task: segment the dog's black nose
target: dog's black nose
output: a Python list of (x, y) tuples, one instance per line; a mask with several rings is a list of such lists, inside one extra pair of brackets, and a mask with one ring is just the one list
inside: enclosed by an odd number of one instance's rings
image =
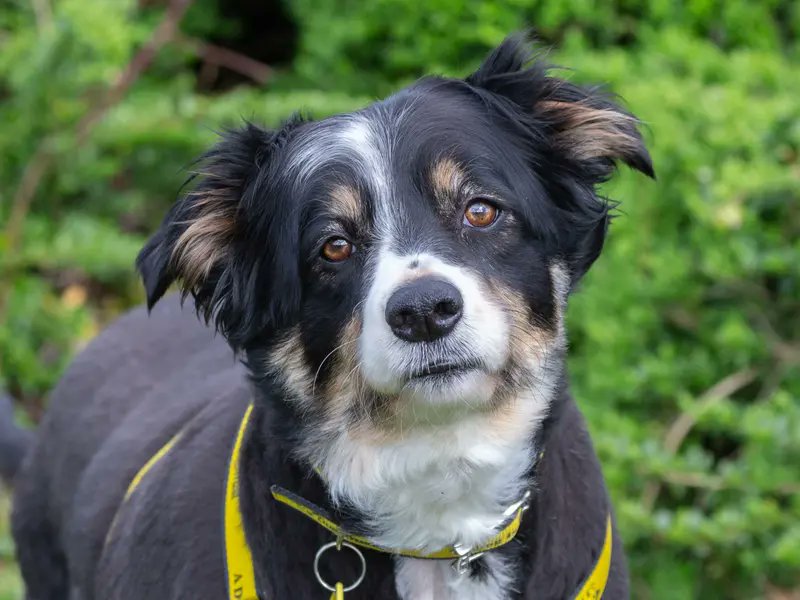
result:
[(440, 338), (451, 332), (462, 316), (463, 300), (459, 290), (453, 285), (441, 279), (425, 277), (415, 280), (397, 289), (390, 297), (386, 305), (385, 318), (395, 335), (404, 340), (411, 342), (429, 342)]

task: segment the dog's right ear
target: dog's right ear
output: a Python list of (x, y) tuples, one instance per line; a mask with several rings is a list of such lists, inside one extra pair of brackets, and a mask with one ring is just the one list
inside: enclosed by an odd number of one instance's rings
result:
[[(292, 210), (271, 193), (269, 183), (274, 175), (276, 156), (292, 124), (277, 132), (268, 131), (249, 123), (242, 128), (225, 132), (218, 143), (198, 161), (197, 168), (187, 184), (188, 189), (171, 208), (158, 230), (139, 253), (136, 263), (145, 287), (148, 307), (152, 308), (173, 282), (177, 282), (184, 296), (193, 295), (198, 312), (208, 321), (212, 320), (234, 347), (241, 347), (251, 337), (269, 326), (278, 326), (277, 321), (292, 309), (292, 303), (299, 303), (299, 275), (296, 264), (297, 227), (292, 227)], [(271, 294), (273, 289), (281, 289), (281, 294)]]
[(536, 134), (543, 134), (551, 152), (573, 166), (573, 171), (593, 185), (609, 179), (617, 162), (622, 162), (650, 177), (655, 177), (651, 158), (639, 131), (640, 121), (597, 88), (583, 87), (551, 75), (549, 66), (537, 58), (526, 35), (512, 35), (502, 42), (466, 80), (471, 85), (512, 101), (537, 125)]

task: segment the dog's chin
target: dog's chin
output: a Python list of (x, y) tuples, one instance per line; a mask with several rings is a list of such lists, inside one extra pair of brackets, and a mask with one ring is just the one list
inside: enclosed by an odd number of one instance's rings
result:
[(447, 408), (462, 411), (480, 410), (489, 404), (497, 386), (496, 378), (479, 367), (472, 366), (467, 367), (435, 369), (413, 375), (406, 381), (398, 395), (398, 401), (403, 405), (408, 405), (413, 409), (428, 407), (433, 408)]

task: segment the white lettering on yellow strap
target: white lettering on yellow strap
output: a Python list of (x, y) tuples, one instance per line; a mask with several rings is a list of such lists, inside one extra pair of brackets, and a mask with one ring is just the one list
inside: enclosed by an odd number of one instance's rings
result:
[(249, 405), (241, 422), (231, 455), (228, 472), (224, 510), (224, 524), (229, 600), (258, 600), (255, 583), (252, 556), (245, 537), (243, 522), (238, 500), (239, 462), (241, 447), (253, 406)]

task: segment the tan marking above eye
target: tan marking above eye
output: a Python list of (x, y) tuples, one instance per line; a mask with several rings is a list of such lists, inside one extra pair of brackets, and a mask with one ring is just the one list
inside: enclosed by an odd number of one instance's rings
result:
[(450, 158), (445, 158), (436, 163), (431, 170), (430, 176), (435, 194), (439, 197), (455, 193), (466, 178), (465, 173), (456, 161)]
[(334, 215), (342, 219), (357, 222), (362, 218), (362, 207), (360, 194), (357, 189), (349, 186), (341, 185), (337, 185), (330, 191), (330, 200)]
[(464, 213), (464, 223), (470, 227), (479, 228), (488, 227), (494, 223), (499, 215), (500, 211), (495, 205), (485, 200), (480, 199), (471, 201), (467, 206)]
[(324, 258), (331, 262), (341, 262), (348, 259), (352, 255), (354, 248), (353, 244), (347, 239), (340, 237), (334, 237), (327, 240), (323, 246), (321, 253)]

